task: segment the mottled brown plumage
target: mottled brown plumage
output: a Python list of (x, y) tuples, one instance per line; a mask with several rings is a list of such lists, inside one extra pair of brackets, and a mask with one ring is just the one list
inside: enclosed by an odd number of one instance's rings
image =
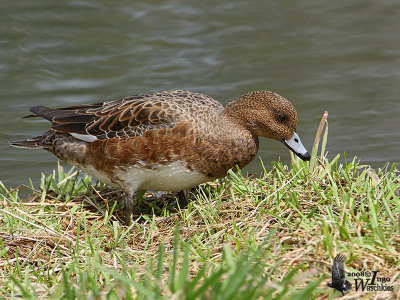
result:
[[(179, 90), (173, 90), (133, 96), (118, 100), (102, 103), (74, 106), (56, 109), (38, 106), (30, 109), (34, 116), (38, 116), (51, 121), (51, 130), (38, 137), (20, 142), (12, 142), (11, 146), (33, 148), (41, 147), (49, 151), (61, 159), (78, 167), (106, 183), (123, 189), (130, 200), (127, 201), (125, 221), (129, 222), (134, 203), (134, 192), (145, 189), (178, 191), (211, 180), (225, 176), (228, 169), (237, 165), (242, 168), (255, 158), (259, 145), (258, 136), (268, 137), (279, 141), (288, 141), (294, 137), (297, 124), (297, 113), (290, 102), (276, 93), (265, 91), (251, 92), (228, 104), (225, 108), (218, 102), (206, 95)], [(307, 160), (310, 156), (305, 149), (301, 149), (300, 157)], [(293, 150), (292, 143), (289, 147)]]

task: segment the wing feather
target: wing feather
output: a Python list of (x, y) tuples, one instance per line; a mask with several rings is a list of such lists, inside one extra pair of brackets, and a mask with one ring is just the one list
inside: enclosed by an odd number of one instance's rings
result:
[(195, 114), (206, 111), (210, 109), (223, 109), (222, 105), (213, 99), (205, 95), (176, 90), (174, 91), (166, 91), (132, 96), (117, 100), (101, 103), (81, 105), (54, 109), (41, 106), (30, 108), (34, 115), (28, 117), (37, 116), (42, 117), (52, 122), (52, 130), (59, 132), (91, 135), (99, 139), (114, 137), (125, 137), (142, 136), (147, 130), (166, 128), (171, 128), (180, 122), (186, 120), (193, 119)]
[(337, 255), (334, 259), (332, 269), (332, 280), (335, 281), (340, 280), (344, 280), (345, 278), (345, 268), (344, 264), (345, 262), (345, 258), (343, 255), (339, 254), (337, 254)]

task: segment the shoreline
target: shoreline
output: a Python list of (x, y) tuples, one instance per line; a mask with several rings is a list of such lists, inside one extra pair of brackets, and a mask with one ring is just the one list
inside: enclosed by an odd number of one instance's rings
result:
[[(121, 205), (116, 201), (122, 194), (99, 183), (92, 186), (92, 179), (84, 174), (83, 178), (75, 169), (65, 172), (60, 164), (54, 175), (41, 176), (41, 189), (23, 201), (18, 196), (18, 190), (9, 191), (2, 184), (0, 188), (2, 221), (0, 227), (1, 241), (0, 250), (1, 282), (0, 295), (5, 298), (18, 296), (41, 298), (47, 297), (54, 298), (71, 293), (77, 298), (89, 295), (141, 298), (215, 296), (233, 292), (237, 296), (243, 296), (252, 291), (252, 297), (293, 297), (302, 295), (306, 298), (325, 299), (328, 295), (340, 293), (328, 288), (333, 257), (340, 252), (346, 257), (346, 272), (378, 271), (380, 277), (392, 279), (386, 285), (394, 288), (378, 292), (379, 298), (394, 299), (398, 292), (400, 244), (398, 217), (400, 213), (399, 197), (400, 175), (394, 164), (376, 172), (354, 159), (344, 164), (338, 164), (339, 155), (330, 161), (320, 156), (311, 172), (310, 164), (295, 159), (290, 166), (276, 162), (258, 178), (249, 178), (231, 170), (226, 178), (203, 185), (191, 194), (191, 200), (187, 208), (179, 208), (174, 194), (165, 194), (160, 200), (147, 193), (140, 204), (144, 215), (128, 228), (121, 225), (115, 216), (122, 214)], [(367, 299), (377, 293), (373, 291), (355, 291), (354, 278), (348, 277), (354, 288), (348, 294)]]

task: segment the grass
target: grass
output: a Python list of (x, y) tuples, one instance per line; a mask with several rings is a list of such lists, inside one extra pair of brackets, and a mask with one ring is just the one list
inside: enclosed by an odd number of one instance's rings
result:
[(289, 166), (276, 162), (258, 178), (243, 176), (239, 170), (230, 171), (225, 179), (204, 184), (191, 193), (192, 200), (186, 208), (180, 208), (174, 194), (166, 194), (159, 198), (147, 193), (140, 202), (142, 214), (128, 227), (122, 226), (118, 220), (123, 216), (120, 191), (110, 189), (73, 169), (67, 172), (59, 165), (57, 172), (46, 176), (42, 174), (40, 187), (23, 200), (19, 195), (19, 189), (8, 189), (0, 182), (0, 298), (102, 299), (332, 299), (342, 295), (328, 287), (333, 257), (339, 252), (346, 256), (346, 272), (354, 272), (380, 270), (378, 276), (391, 278), (387, 284), (394, 286), (394, 292), (367, 292), (355, 291), (353, 278), (349, 278), (354, 288), (344, 297), (354, 298), (399, 299), (400, 265), (399, 203), (400, 175), (395, 164), (375, 171), (354, 158), (349, 162), (344, 154), (344, 163), (339, 163), (339, 154), (329, 161), (325, 154), (327, 126), (323, 137), (320, 156), (317, 149), (326, 117), (321, 120), (321, 129), (316, 139), (311, 163), (294, 159)]

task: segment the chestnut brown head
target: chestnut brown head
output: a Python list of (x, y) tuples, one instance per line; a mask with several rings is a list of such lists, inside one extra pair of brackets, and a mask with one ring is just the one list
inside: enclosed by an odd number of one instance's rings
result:
[(310, 160), (310, 155), (302, 144), (299, 137), (296, 132), (297, 124), (297, 113), (294, 107), (288, 100), (276, 93), (265, 91), (255, 91), (244, 95), (236, 100), (228, 104), (226, 108), (226, 113), (233, 120), (250, 131), (254, 135), (274, 139), (282, 142), (297, 155), (304, 160)]

